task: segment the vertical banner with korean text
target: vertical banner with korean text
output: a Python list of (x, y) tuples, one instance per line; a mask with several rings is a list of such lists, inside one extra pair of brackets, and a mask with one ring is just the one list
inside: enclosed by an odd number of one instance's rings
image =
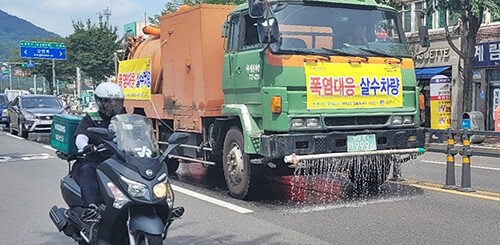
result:
[(354, 64), (334, 63), (305, 63), (305, 70), (307, 89), (307, 109), (335, 109), (346, 108), (403, 107), (403, 97), (401, 69), (398, 65), (384, 64)]
[(120, 60), (117, 82), (118, 85), (123, 88), (125, 99), (140, 100), (150, 100), (151, 96), (151, 60), (148, 56), (148, 58), (143, 58), (121, 61)]
[(429, 83), (430, 85), (430, 110), (431, 129), (446, 129), (451, 127), (451, 84), (450, 80), (447, 76), (441, 75), (437, 75), (432, 77)]

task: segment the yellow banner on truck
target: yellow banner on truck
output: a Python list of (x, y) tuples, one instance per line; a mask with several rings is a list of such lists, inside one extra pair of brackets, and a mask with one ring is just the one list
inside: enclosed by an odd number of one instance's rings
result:
[(328, 109), (351, 108), (366, 108), (403, 107), (403, 97), (401, 69), (398, 65), (384, 64), (354, 64), (332, 63), (304, 63), (307, 82), (307, 109)]
[(119, 67), (119, 71), (117, 80), (117, 84), (122, 88), (126, 99), (139, 100), (150, 100), (151, 96), (151, 60), (148, 56), (148, 58), (143, 58), (121, 61), (120, 60)]

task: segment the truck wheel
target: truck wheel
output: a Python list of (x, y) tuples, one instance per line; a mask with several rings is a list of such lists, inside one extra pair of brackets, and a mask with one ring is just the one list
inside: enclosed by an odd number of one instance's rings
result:
[(22, 122), (20, 121), (19, 120), (18, 132), (18, 136), (25, 138), (28, 138), (28, 131), (25, 131), (23, 128)]
[(179, 164), (179, 160), (177, 159), (173, 159), (173, 158), (165, 161), (167, 166), (168, 174), (172, 174), (176, 172), (178, 170)]
[(252, 165), (250, 161), (249, 155), (244, 152), (244, 138), (240, 129), (236, 127), (231, 127), (227, 133), (224, 141), (223, 152), (223, 169), (225, 180), (231, 196), (240, 199), (245, 198), (249, 192), (251, 183), (253, 181), (252, 174)]

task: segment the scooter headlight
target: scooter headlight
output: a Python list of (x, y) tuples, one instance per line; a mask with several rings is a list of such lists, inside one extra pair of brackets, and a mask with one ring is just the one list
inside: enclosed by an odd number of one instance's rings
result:
[(148, 200), (150, 199), (150, 195), (147, 186), (143, 184), (126, 178), (122, 176), (121, 175), (121, 180), (125, 183), (127, 187), (127, 191), (132, 197), (141, 198)]
[(167, 181), (156, 184), (153, 188), (153, 192), (156, 198), (160, 199), (166, 197), (166, 201), (168, 205), (170, 208), (173, 207), (174, 197), (173, 191), (171, 186), (169, 182)]
[(130, 202), (130, 199), (122, 192), (111, 182), (107, 182), (107, 186), (112, 193), (112, 196), (113, 194), (115, 201), (114, 199), (113, 207), (117, 209), (120, 209), (129, 202)]

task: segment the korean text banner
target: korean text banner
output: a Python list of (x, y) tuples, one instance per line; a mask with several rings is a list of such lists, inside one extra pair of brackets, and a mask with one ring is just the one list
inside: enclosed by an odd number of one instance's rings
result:
[(150, 58), (138, 58), (140, 59), (135, 59), (123, 61), (119, 62), (119, 72), (117, 82), (118, 85), (123, 88), (125, 99), (142, 100), (150, 100), (151, 96), (151, 63)]
[(403, 103), (402, 78), (400, 67), (396, 65), (382, 64), (347, 64), (325, 63), (305, 63), (305, 73), (307, 81), (307, 109), (324, 109), (329, 108), (334, 109), (345, 108), (402, 107)]

